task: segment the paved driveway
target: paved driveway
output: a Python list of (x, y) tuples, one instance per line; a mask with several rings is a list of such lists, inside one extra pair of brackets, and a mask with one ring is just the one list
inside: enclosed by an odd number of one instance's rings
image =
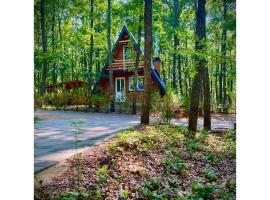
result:
[[(138, 116), (122, 114), (89, 113), (66, 111), (51, 111), (41, 110), (34, 113), (42, 120), (34, 124), (34, 135), (35, 143), (34, 141), (35, 148), (34, 153), (35, 167), (35, 171), (45, 168), (61, 160), (63, 160), (75, 154), (74, 147), (75, 147), (74, 140), (74, 134), (70, 125), (71, 122), (77, 120), (82, 120), (86, 122), (81, 128), (84, 132), (84, 134), (80, 135), (80, 148), (88, 147), (112, 135), (128, 128), (139, 124), (140, 120)], [(233, 122), (229, 120), (212, 119), (212, 129), (221, 128), (233, 128)], [(188, 119), (174, 119), (173, 122), (178, 125), (187, 125)], [(198, 127), (202, 127), (203, 123), (203, 119), (198, 119)]]
[(90, 146), (112, 135), (130, 127), (139, 124), (140, 121), (138, 117), (133, 115), (119, 114), (88, 113), (65, 111), (46, 111), (42, 110), (35, 112), (35, 116), (38, 116), (41, 120), (34, 124), (34, 159), (35, 161), (34, 166), (36, 171), (51, 165), (59, 161), (74, 155), (74, 134), (70, 125), (71, 122), (75, 120), (82, 120), (86, 122), (81, 128), (84, 132), (84, 134), (80, 135), (80, 148)]

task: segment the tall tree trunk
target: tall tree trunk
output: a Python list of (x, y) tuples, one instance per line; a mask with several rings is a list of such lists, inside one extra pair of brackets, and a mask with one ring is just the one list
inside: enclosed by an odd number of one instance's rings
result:
[(94, 6), (94, 0), (90, 0), (90, 26), (91, 30), (90, 39), (90, 46), (89, 59), (88, 80), (88, 106), (90, 109), (91, 105), (91, 100), (92, 84), (92, 80), (93, 58), (93, 48), (94, 44), (93, 33), (94, 29), (93, 28), (93, 24), (94, 18), (93, 14)]
[(46, 88), (47, 64), (46, 54), (47, 52), (47, 40), (46, 36), (45, 19), (45, 0), (41, 0), (40, 7), (41, 18), (41, 22), (42, 40), (42, 45), (44, 58), (43, 61), (42, 78), (42, 84), (41, 93), (43, 96), (46, 92)]
[(219, 66), (217, 63), (216, 65), (215, 80), (215, 85), (216, 99), (216, 105), (218, 105), (219, 99), (218, 83), (218, 72)]
[(112, 58), (111, 45), (111, 0), (108, 0), (108, 16), (107, 33), (108, 51), (108, 55), (109, 71), (109, 79), (110, 97), (110, 111), (113, 112), (115, 111), (115, 107), (114, 104), (115, 100), (114, 93), (113, 74)]
[(150, 69), (152, 61), (151, 52), (152, 54), (152, 0), (145, 0), (144, 9), (144, 26), (145, 34), (144, 39), (145, 37), (144, 50), (145, 54), (144, 55), (144, 86), (143, 103), (141, 117), (141, 124), (149, 124), (150, 112), (150, 105), (151, 85), (151, 73)]
[(162, 77), (165, 83), (166, 83), (166, 76), (165, 69), (164, 62), (162, 59), (161, 63), (162, 73)]
[(179, 25), (180, 8), (179, 0), (174, 0), (173, 5), (174, 3), (174, 20), (173, 27), (175, 31), (173, 36), (174, 40), (174, 45), (173, 62), (172, 79), (172, 86), (175, 91), (176, 89), (176, 66), (177, 56), (178, 58), (176, 51), (177, 53), (178, 44), (179, 46), (179, 41), (177, 37), (177, 31), (176, 33), (177, 28)]
[(223, 22), (222, 39), (222, 45), (221, 49), (222, 55), (222, 62), (223, 80), (223, 102), (222, 100), (223, 108), (223, 112), (226, 113), (228, 112), (227, 103), (227, 92), (226, 69), (226, 52), (227, 48), (226, 47), (227, 31), (225, 26), (227, 15), (227, 7), (226, 0), (223, 0)]
[(138, 70), (140, 55), (140, 50), (141, 34), (141, 25), (142, 17), (140, 14), (139, 18), (139, 22), (138, 35), (138, 42), (136, 50), (136, 54), (135, 69), (135, 86), (133, 94), (132, 103), (132, 114), (137, 114), (136, 103), (137, 90), (138, 76)]
[(232, 102), (232, 97), (231, 97), (233, 89), (233, 78), (232, 73), (233, 69), (232, 68), (232, 62), (231, 49), (230, 51), (230, 89), (229, 102), (231, 106)]
[(204, 114), (204, 129), (209, 130), (210, 132), (211, 128), (211, 101), (210, 103), (211, 98), (210, 93), (209, 78), (209, 74), (207, 65), (205, 66), (204, 67), (203, 85), (204, 99), (204, 108), (203, 106)]
[[(51, 39), (52, 51), (54, 54), (55, 50), (55, 2), (51, 2), (53, 3), (53, 9), (52, 24), (51, 30), (52, 34), (52, 41)], [(56, 90), (57, 81), (56, 68), (55, 63), (55, 59), (52, 63), (52, 75), (53, 85), (53, 89)]]
[(223, 101), (222, 102), (223, 98), (223, 90), (222, 92), (223, 86), (222, 88), (223, 82), (222, 81), (223, 75), (222, 64), (220, 64), (219, 67), (219, 104), (222, 105)]
[(174, 47), (173, 60), (172, 75), (172, 86), (173, 90), (176, 90), (176, 63), (177, 57), (176, 53), (178, 45), (178, 41), (177, 36), (178, 35), (174, 34)]
[[(194, 134), (196, 134), (197, 128), (198, 109), (199, 103), (199, 99), (201, 91), (202, 81), (204, 74), (205, 59), (200, 56), (196, 56), (196, 65), (197, 63), (196, 70), (197, 72), (195, 76), (192, 84), (192, 88), (190, 102), (189, 115), (189, 119), (188, 130), (192, 132)], [(203, 53), (205, 49), (204, 45), (202, 41), (206, 38), (205, 25), (205, 1), (207, 0), (198, 0), (198, 6), (196, 20), (196, 36), (198, 39), (195, 45), (196, 51)]]
[(181, 55), (178, 55), (178, 71), (179, 85), (180, 96), (182, 96), (183, 92), (182, 77), (181, 61)]

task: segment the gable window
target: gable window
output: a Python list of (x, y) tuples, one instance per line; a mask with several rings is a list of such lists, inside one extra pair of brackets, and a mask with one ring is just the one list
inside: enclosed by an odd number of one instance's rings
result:
[(131, 46), (126, 46), (128, 45), (124, 46), (123, 47), (123, 62), (124, 66), (128, 66), (128, 63), (132, 61), (133, 57), (133, 47)]
[[(144, 89), (144, 78), (142, 77), (138, 77), (137, 86), (137, 91), (143, 91)], [(135, 87), (135, 78), (137, 77), (129, 77), (129, 91), (134, 91)]]

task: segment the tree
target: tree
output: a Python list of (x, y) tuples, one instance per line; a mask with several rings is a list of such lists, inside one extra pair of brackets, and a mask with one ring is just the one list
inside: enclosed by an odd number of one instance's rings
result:
[(136, 114), (137, 113), (136, 104), (137, 101), (136, 100), (137, 91), (138, 77), (138, 70), (140, 55), (140, 51), (141, 35), (141, 25), (142, 17), (140, 14), (139, 18), (139, 22), (138, 35), (138, 42), (136, 50), (136, 54), (135, 69), (135, 86), (133, 95), (132, 100), (132, 114)]
[(150, 105), (151, 85), (151, 73), (150, 69), (152, 61), (151, 55), (152, 49), (152, 0), (145, 0), (144, 9), (144, 28), (145, 32), (144, 36), (145, 40), (144, 47), (144, 86), (143, 103), (141, 117), (141, 124), (149, 124)]
[(226, 53), (227, 47), (226, 49), (227, 31), (225, 25), (225, 24), (227, 17), (227, 5), (226, 0), (223, 0), (223, 17), (222, 40), (221, 52), (222, 56), (222, 66), (221, 70), (223, 75), (223, 81), (222, 79), (223, 85), (223, 89), (222, 87), (223, 95), (223, 99), (222, 103), (223, 107), (223, 112), (226, 113), (228, 112), (227, 105), (227, 91), (226, 70)]
[(188, 130), (194, 133), (195, 134), (197, 130), (197, 123), (198, 113), (199, 99), (201, 92), (201, 87), (204, 74), (205, 62), (205, 58), (201, 55), (204, 54), (205, 46), (206, 31), (205, 22), (205, 1), (207, 0), (198, 0), (198, 5), (196, 15), (196, 39), (195, 48), (197, 52), (196, 57), (196, 72), (192, 85), (191, 96), (190, 100), (189, 117)]
[(45, 0), (41, 0), (40, 6), (41, 22), (42, 39), (43, 57), (43, 61), (42, 78), (42, 84), (41, 93), (43, 96), (46, 92), (46, 85), (47, 67), (47, 59), (46, 61), (47, 45), (46, 31), (45, 22)]
[(114, 112), (114, 100), (115, 102), (114, 93), (113, 75), (112, 57), (111, 46), (111, 0), (108, 0), (108, 11), (107, 34), (108, 50), (108, 54), (109, 72), (109, 79), (110, 97), (110, 108), (111, 112)]
[(91, 98), (92, 84), (93, 74), (92, 76), (93, 62), (93, 48), (94, 44), (93, 33), (94, 25), (93, 27), (94, 19), (94, 0), (90, 0), (90, 26), (91, 30), (90, 39), (90, 43), (89, 60), (89, 65), (88, 74), (89, 72), (88, 79), (88, 105), (90, 108), (91, 104), (90, 100)]

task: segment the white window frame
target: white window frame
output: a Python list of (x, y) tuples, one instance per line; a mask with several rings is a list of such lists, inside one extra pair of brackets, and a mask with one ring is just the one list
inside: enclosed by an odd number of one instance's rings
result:
[[(123, 79), (124, 81), (124, 89), (123, 94), (124, 96), (123, 100), (124, 102), (126, 93), (125, 82), (125, 77), (117, 77), (119, 78), (115, 78), (115, 97), (116, 101), (120, 101), (118, 100), (117, 91), (117, 80), (119, 80)], [(121, 81), (120, 82), (121, 84)], [(120, 86), (121, 88), (121, 85)]]
[[(131, 76), (130, 78), (129, 76), (129, 83), (128, 81), (129, 85), (129, 91), (132, 92), (135, 90), (130, 88), (131, 84), (130, 85), (131, 79), (135, 79), (136, 77), (135, 76)], [(136, 86), (137, 87), (137, 91), (144, 91), (144, 89), (140, 89)], [(144, 76), (138, 76), (138, 80), (139, 78), (143, 78), (144, 81)], [(144, 82), (143, 85), (144, 87)]]
[[(126, 66), (125, 52), (125, 48), (127, 47), (132, 48), (132, 52), (133, 50), (133, 46), (129, 45), (123, 45), (123, 65), (125, 70), (125, 67), (129, 66), (127, 64)], [(131, 59), (133, 59), (132, 57)]]

